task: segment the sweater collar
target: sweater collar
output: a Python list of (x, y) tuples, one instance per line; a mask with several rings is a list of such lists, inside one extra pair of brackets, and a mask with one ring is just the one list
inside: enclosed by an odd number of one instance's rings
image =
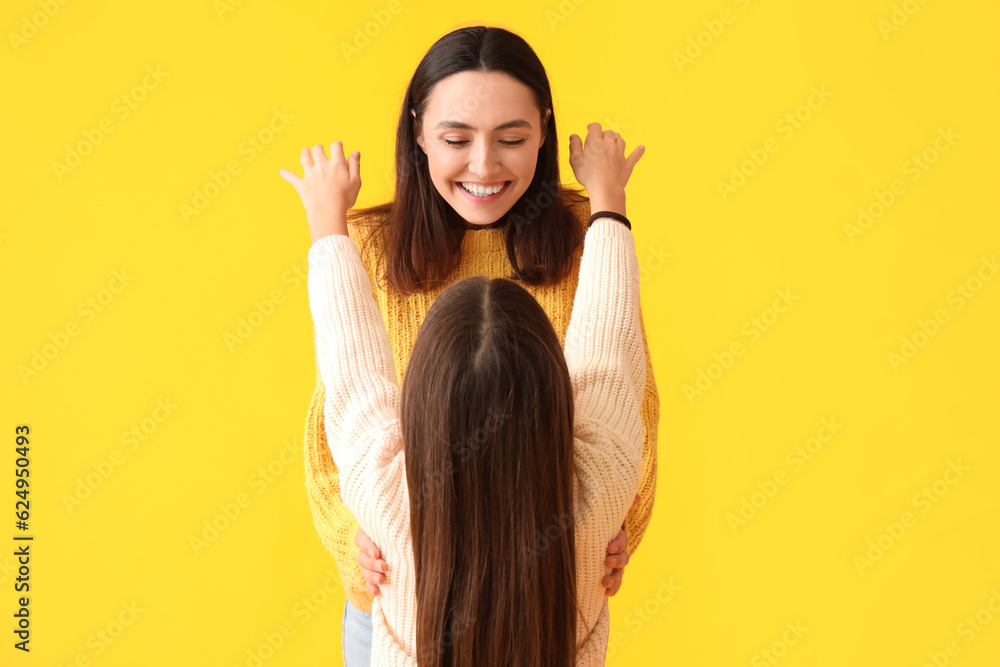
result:
[(499, 253), (506, 255), (506, 227), (489, 227), (476, 229), (467, 229), (464, 234), (461, 245), (463, 254), (473, 253), (473, 255)]

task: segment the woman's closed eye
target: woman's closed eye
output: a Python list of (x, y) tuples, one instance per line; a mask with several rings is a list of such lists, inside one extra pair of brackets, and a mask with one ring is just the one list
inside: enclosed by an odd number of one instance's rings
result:
[[(468, 143), (468, 140), (456, 141), (452, 141), (447, 139), (443, 139), (445, 143), (451, 146), (458, 147)], [(500, 143), (509, 146), (516, 146), (524, 143), (527, 139), (522, 139), (515, 141), (511, 141), (501, 140)]]

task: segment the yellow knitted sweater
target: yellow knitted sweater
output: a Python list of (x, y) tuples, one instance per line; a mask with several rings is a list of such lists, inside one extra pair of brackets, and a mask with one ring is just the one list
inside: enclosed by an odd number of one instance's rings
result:
[[(359, 549), (353, 541), (360, 524), (341, 502), (338, 473), (326, 438), (323, 409), (326, 394), (318, 371), (317, 381), (306, 416), (304, 444), (305, 483), (315, 526), (321, 540), (336, 562), (347, 598), (359, 610), (371, 612), (372, 598), (366, 588), (357, 559)], [(401, 385), (417, 333), (427, 311), (434, 300), (447, 286), (470, 276), (509, 277), (513, 271), (506, 253), (504, 228), (468, 230), (463, 237), (461, 263), (444, 285), (423, 293), (408, 295), (378, 288), (380, 273), (372, 254), (362, 252), (362, 259), (373, 286), (372, 291), (386, 326), (393, 349), (397, 379)], [(646, 361), (646, 381), (641, 410), (643, 434), (642, 477), (639, 489), (640, 501), (630, 509), (625, 524), (629, 554), (635, 553), (650, 520), (655, 497), (657, 457), (657, 429), (659, 421), (659, 399), (640, 307), (640, 318)], [(583, 248), (581, 244), (574, 255), (570, 271), (560, 283), (547, 286), (535, 286), (519, 283), (535, 297), (548, 315), (561, 344), (565, 346), (565, 337), (576, 293), (579, 265)], [(347, 230), (361, 252), (366, 229), (361, 225), (351, 224)], [(583, 229), (590, 214), (589, 204), (578, 205), (576, 213)]]

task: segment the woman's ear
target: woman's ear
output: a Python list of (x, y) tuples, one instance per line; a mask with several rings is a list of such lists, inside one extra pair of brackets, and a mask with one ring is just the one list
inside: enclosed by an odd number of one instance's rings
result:
[(422, 140), (416, 121), (416, 117), (415, 110), (411, 108), (411, 115), (413, 119), (414, 123), (413, 130), (415, 136), (418, 144), (426, 154), (426, 150), (423, 145)]

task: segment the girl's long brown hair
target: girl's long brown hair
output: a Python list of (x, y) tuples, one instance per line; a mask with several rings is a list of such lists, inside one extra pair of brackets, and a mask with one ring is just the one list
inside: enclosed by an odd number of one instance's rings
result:
[(445, 289), (430, 307), (417, 335), (401, 391), (401, 416), (416, 576), (418, 663), (422, 666), (569, 666), (575, 663), (576, 631), (576, 593), (573, 506), (573, 393), (563, 352), (545, 311), (528, 291), (509, 279), (479, 277), (468, 278)]
[[(431, 92), (438, 81), (462, 71), (503, 72), (528, 86), (533, 91), (541, 123), (547, 109), (554, 108), (546, 72), (534, 51), (520, 36), (498, 27), (474, 26), (456, 30), (440, 38), (423, 57), (408, 85), (398, 119), (395, 154), (395, 198), (391, 202), (350, 211), (348, 220), (374, 225), (374, 233), (366, 235), (365, 246), (373, 242), (382, 271), (379, 284), (387, 284), (402, 295), (431, 290), (443, 284), (460, 260), (461, 241), (467, 225), (436, 189), (430, 176), (427, 157), (415, 139)], [(511, 277), (531, 285), (554, 284), (569, 272), (575, 250), (581, 245), (584, 233), (571, 207), (588, 199), (580, 189), (563, 188), (559, 175), (558, 142), (554, 110), (543, 128), (545, 139), (539, 151), (535, 174), (526, 192), (494, 225), (505, 227), (506, 250), (514, 273)]]

